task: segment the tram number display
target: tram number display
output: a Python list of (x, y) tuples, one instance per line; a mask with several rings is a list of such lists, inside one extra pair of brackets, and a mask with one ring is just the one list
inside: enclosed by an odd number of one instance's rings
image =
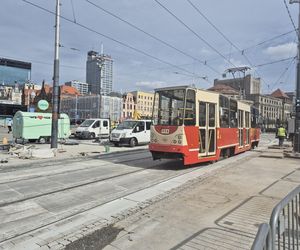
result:
[(169, 134), (170, 132), (170, 130), (166, 128), (162, 129), (161, 130), (161, 134)]

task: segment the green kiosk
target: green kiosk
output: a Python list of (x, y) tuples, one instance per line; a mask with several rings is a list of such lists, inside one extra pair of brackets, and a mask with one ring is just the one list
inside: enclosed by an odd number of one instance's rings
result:
[[(27, 140), (31, 142), (39, 141), (41, 143), (49, 142), (51, 137), (51, 133), (52, 115), (51, 113), (42, 113), (24, 112), (18, 111), (15, 115), (13, 119), (13, 135), (14, 139)], [(66, 139), (71, 135), (70, 128), (70, 120), (67, 114), (60, 114), (58, 122), (58, 139)]]

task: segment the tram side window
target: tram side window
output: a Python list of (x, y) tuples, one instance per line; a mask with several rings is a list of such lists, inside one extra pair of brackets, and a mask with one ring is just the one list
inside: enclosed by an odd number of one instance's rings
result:
[(242, 110), (238, 110), (239, 117), (238, 122), (239, 120), (238, 127), (243, 128), (244, 126), (244, 111)]
[(246, 110), (245, 115), (245, 127), (248, 128), (250, 127), (250, 112), (247, 112)]
[(209, 127), (215, 127), (215, 104), (211, 103), (209, 103)]
[(206, 103), (202, 102), (199, 102), (199, 126), (202, 127), (206, 126)]
[(236, 128), (237, 126), (237, 101), (233, 99), (230, 99), (230, 127), (232, 128)]
[(229, 99), (227, 97), (223, 96), (220, 95), (220, 127), (224, 128), (228, 128), (229, 126)]
[(185, 115), (184, 124), (188, 126), (193, 126), (196, 124), (195, 113), (195, 91), (190, 89), (187, 90), (186, 98)]
[(258, 109), (252, 107), (251, 112), (251, 126), (252, 128), (256, 128), (258, 124)]

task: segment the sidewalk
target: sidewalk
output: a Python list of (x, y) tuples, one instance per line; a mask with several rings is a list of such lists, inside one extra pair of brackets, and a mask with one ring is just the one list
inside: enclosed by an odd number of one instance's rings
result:
[[(70, 145), (58, 144), (58, 147), (54, 157), (51, 157), (52, 151), (50, 148), (50, 144), (41, 144), (35, 143), (27, 144), (23, 146), (19, 145), (21, 151), (25, 150), (24, 155), (30, 159), (21, 159), (16, 155), (12, 154), (5, 150), (0, 150), (0, 168), (7, 167), (13, 167), (31, 164), (43, 163), (60, 161), (70, 159), (83, 159), (87, 157), (94, 157), (105, 154), (118, 152), (147, 149), (149, 145), (143, 145), (132, 148), (126, 145), (118, 147), (108, 144), (108, 148), (98, 142), (94, 142), (91, 140), (76, 140), (70, 139), (69, 142), (78, 142), (78, 145)], [(1, 164), (1, 160), (7, 162)], [(33, 157), (29, 156), (33, 153)], [(25, 151), (28, 149), (30, 152)], [(13, 147), (11, 150), (13, 151)]]
[(278, 151), (272, 156), (272, 148), (263, 150), (269, 157), (253, 157), (242, 163), (237, 162), (228, 167), (221, 168), (205, 179), (200, 179), (196, 182), (190, 182), (185, 185), (186, 189), (177, 191), (167, 198), (116, 224), (115, 227), (123, 229), (108, 246), (104, 250), (129, 249), (133, 250), (144, 249), (184, 249), (188, 250), (203, 249), (250, 249), (260, 223), (269, 221), (272, 209), (283, 197), (300, 184), (300, 178), (299, 159), (277, 157)]

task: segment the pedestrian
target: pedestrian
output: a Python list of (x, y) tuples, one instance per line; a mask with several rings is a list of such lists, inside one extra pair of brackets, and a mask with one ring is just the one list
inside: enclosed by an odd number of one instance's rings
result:
[(276, 136), (279, 140), (279, 146), (282, 147), (283, 145), (284, 139), (285, 139), (287, 134), (286, 130), (283, 125), (284, 124), (280, 124), (280, 125), (277, 130), (276, 135)]
[(12, 129), (13, 121), (14, 120), (10, 119), (7, 121), (8, 133), (12, 132)]

